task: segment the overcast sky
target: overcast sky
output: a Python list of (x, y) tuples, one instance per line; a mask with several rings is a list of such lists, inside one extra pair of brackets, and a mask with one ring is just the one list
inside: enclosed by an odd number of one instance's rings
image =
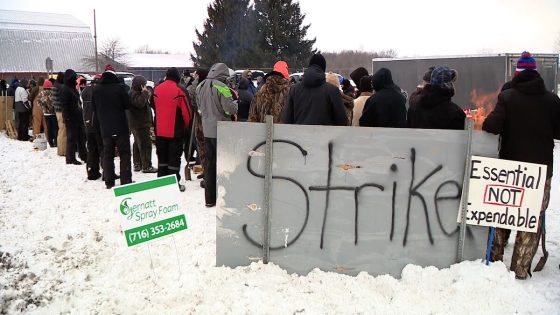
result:
[[(545, 53), (553, 52), (560, 33), (560, 0), (421, 0), (393, 0), (389, 1), (361, 0), (327, 1), (323, 0), (302, 0), (299, 5), (306, 16), (306, 23), (310, 23), (308, 37), (317, 39), (316, 48), (323, 51), (337, 51), (345, 49), (376, 50), (395, 49), (400, 57), (409, 56), (426, 56), (516, 52), (527, 51)], [(200, 29), (207, 15), (206, 9), (211, 0), (118, 1), (112, 0), (78, 1), (74, 0), (38, 1), (27, 0), (7, 1), (0, 2), (1, 9), (62, 13), (72, 14), (90, 26), (93, 34), (93, 8), (97, 13), (97, 29), (99, 42), (109, 38), (120, 38), (130, 51), (148, 43), (151, 48), (166, 50), (176, 53), (192, 53), (192, 42), (195, 38), (195, 27)]]

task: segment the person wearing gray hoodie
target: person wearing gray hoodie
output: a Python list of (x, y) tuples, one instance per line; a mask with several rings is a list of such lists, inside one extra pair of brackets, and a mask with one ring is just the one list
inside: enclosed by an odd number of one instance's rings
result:
[(216, 203), (216, 187), (217, 147), (217, 121), (229, 121), (231, 116), (236, 114), (238, 109), (237, 101), (234, 100), (232, 92), (226, 84), (226, 80), (229, 76), (229, 68), (223, 63), (216, 63), (211, 68), (206, 79), (197, 86), (196, 93), (196, 101), (198, 105), (198, 109), (202, 117), (202, 121), (205, 144), (206, 162), (204, 166), (205, 199), (207, 207), (213, 207)]

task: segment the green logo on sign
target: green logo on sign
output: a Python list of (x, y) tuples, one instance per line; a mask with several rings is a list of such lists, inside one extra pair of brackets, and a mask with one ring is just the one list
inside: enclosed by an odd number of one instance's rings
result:
[(121, 213), (126, 216), (129, 214), (130, 214), (130, 209), (128, 204), (128, 200), (132, 199), (130, 198), (125, 198), (125, 199), (121, 201), (120, 206), (119, 208)]

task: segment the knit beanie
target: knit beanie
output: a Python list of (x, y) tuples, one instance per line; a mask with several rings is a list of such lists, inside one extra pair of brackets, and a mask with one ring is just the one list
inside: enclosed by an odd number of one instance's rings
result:
[(309, 62), (309, 66), (313, 65), (317, 65), (318, 66), (324, 71), (326, 71), (326, 61), (324, 57), (319, 53), (317, 53), (312, 56)]
[(520, 72), (528, 69), (535, 70), (537, 69), (537, 67), (535, 59), (533, 58), (532, 57), (530, 53), (526, 51), (524, 51), (521, 56), (521, 57), (517, 62), (516, 72)]
[(432, 72), (430, 82), (431, 85), (437, 87), (444, 89), (453, 89), (454, 87), (453, 83), (457, 77), (457, 71), (453, 69), (446, 67), (436, 67)]
[(289, 75), (288, 64), (284, 61), (279, 61), (274, 64), (273, 71), (275, 71), (282, 74), (285, 79), (289, 79)]
[(46, 80), (43, 85), (43, 88), (46, 89), (51, 89), (53, 85), (51, 81), (47, 80)]

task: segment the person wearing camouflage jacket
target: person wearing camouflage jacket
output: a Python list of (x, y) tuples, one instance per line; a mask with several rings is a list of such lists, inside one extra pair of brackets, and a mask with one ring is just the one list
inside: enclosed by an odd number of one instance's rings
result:
[(290, 83), (280, 72), (272, 71), (265, 76), (265, 83), (256, 94), (253, 99), (250, 107), (250, 111), (248, 119), (249, 122), (259, 122), (264, 123), (266, 115), (272, 115), (273, 117), (274, 123), (279, 123), (282, 110), (287, 100), (290, 89)]

